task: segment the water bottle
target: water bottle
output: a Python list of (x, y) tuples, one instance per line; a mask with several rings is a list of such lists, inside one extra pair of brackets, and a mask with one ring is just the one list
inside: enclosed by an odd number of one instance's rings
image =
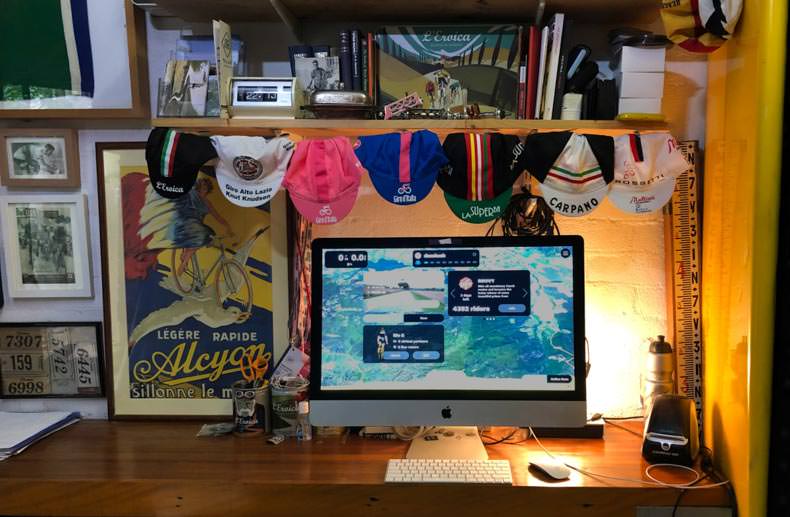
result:
[(298, 409), (296, 431), (296, 436), (298, 440), (303, 440), (307, 441), (312, 439), (312, 430), (309, 418), (309, 401), (300, 401), (298, 404)]
[(663, 394), (670, 394), (674, 393), (674, 356), (672, 348), (669, 342), (665, 341), (665, 336), (659, 334), (656, 340), (651, 340), (648, 352), (642, 388), (641, 401), (646, 410), (646, 414), (649, 414), (653, 399), (658, 395)]

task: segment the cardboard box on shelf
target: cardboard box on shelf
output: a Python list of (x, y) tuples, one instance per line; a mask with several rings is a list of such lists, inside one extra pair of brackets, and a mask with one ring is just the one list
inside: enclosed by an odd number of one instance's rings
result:
[(650, 72), (624, 72), (617, 75), (620, 98), (663, 98), (664, 73)]
[(620, 72), (664, 72), (666, 48), (652, 48), (630, 47), (626, 46), (622, 48), (621, 55)]
[(629, 113), (636, 113), (661, 114), (661, 103), (662, 99), (660, 98), (620, 98), (618, 114)]

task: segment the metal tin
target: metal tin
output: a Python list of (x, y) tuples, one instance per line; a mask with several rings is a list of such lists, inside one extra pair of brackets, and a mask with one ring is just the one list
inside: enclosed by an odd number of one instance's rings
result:
[(371, 99), (366, 93), (358, 91), (346, 91), (320, 90), (313, 92), (310, 96), (310, 103), (313, 107), (333, 105), (367, 107), (372, 105)]

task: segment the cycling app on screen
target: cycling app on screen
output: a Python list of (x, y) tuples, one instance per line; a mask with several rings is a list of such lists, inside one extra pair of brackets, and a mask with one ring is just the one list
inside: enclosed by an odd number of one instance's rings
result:
[(324, 390), (574, 390), (573, 306), (573, 260), (571, 247), (550, 246), (546, 247), (415, 248), (324, 250), (322, 288), (322, 350), (321, 383)]

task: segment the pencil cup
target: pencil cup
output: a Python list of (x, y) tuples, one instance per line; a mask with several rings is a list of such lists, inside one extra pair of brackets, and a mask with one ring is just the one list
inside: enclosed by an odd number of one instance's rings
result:
[(275, 434), (286, 436), (295, 436), (297, 431), (298, 411), (298, 403), (306, 399), (308, 385), (308, 381), (301, 377), (283, 377), (272, 380), (272, 429)]
[(270, 391), (268, 383), (258, 386), (245, 381), (237, 381), (232, 385), (233, 405), (233, 415), (235, 427), (234, 432), (239, 433), (256, 433), (269, 432), (271, 428), (270, 405)]

